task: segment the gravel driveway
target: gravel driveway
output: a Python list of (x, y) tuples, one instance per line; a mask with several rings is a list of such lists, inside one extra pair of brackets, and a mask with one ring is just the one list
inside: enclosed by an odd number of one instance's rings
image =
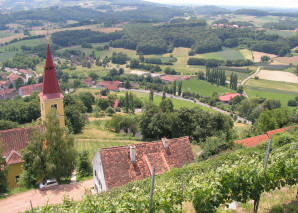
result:
[(19, 193), (4, 199), (0, 200), (0, 213), (6, 213), (23, 211), (27, 210), (31, 208), (30, 203), (30, 199), (34, 208), (39, 206), (46, 205), (48, 198), (49, 200), (49, 204), (57, 204), (62, 203), (64, 194), (68, 195), (75, 200), (80, 200), (85, 191), (85, 188), (91, 188), (93, 185), (93, 178), (92, 180), (88, 180), (80, 183), (59, 185), (57, 189), (52, 189), (44, 191), (41, 191), (37, 189), (28, 191), (23, 193)]

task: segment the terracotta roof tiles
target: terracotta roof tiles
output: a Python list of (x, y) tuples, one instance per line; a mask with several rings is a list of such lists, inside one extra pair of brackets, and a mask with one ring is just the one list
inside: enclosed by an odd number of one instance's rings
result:
[(107, 187), (110, 188), (116, 186), (120, 186), (132, 181), (138, 180), (151, 176), (152, 167), (155, 166), (157, 174), (163, 173), (173, 167), (182, 167), (186, 163), (190, 163), (194, 161), (194, 156), (190, 144), (189, 137), (181, 137), (183, 138), (168, 139), (168, 149), (165, 149), (161, 141), (142, 143), (133, 145), (136, 147), (136, 163), (132, 163), (130, 157), (130, 150), (127, 146), (123, 146), (99, 149), (102, 164)]

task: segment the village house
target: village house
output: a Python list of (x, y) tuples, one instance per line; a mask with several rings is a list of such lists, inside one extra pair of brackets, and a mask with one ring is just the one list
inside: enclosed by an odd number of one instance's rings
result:
[(155, 174), (161, 174), (169, 170), (173, 167), (181, 168), (184, 164), (194, 162), (194, 155), (190, 143), (189, 137), (180, 137), (182, 138), (170, 139), (163, 138), (161, 141), (141, 143), (128, 146), (123, 146), (106, 148), (102, 148), (97, 151), (93, 159), (93, 173), (95, 189), (96, 192), (104, 191), (116, 186), (121, 186), (133, 181), (139, 180), (151, 176), (154, 166), (155, 168)]
[(36, 84), (20, 87), (19, 90), (19, 95), (23, 97), (29, 96), (33, 94), (33, 93), (37, 91), (41, 91), (42, 89), (42, 87), (43, 83), (38, 83), (40, 84)]
[(9, 82), (5, 81), (0, 81), (0, 89), (8, 88), (9, 84)]
[(219, 100), (224, 103), (229, 103), (233, 98), (237, 96), (241, 96), (241, 94), (237, 93), (232, 93), (226, 92), (226, 94), (222, 96), (219, 96)]
[(18, 91), (14, 88), (5, 88), (1, 90), (0, 91), (0, 101), (6, 100), (9, 99), (15, 99), (13, 98), (19, 95)]
[(181, 79), (183, 78), (174, 76), (164, 75), (166, 76), (161, 76), (160, 78), (162, 81), (171, 82), (183, 80)]
[[(37, 125), (36, 127), (28, 127), (12, 129), (0, 131), (0, 138), (4, 146), (3, 155), (2, 157), (5, 159), (5, 165), (7, 169), (7, 179), (9, 186), (7, 186), (11, 189), (16, 187), (20, 176), (22, 172), (21, 166), (23, 162), (22, 157), (21, 150), (25, 148), (27, 143), (33, 135), (33, 129), (40, 129)], [(42, 86), (42, 90), (39, 95), (40, 99), (41, 121), (43, 122), (49, 110), (53, 107), (57, 109), (59, 116), (60, 126), (63, 127), (65, 126), (64, 115), (63, 100), (63, 96), (60, 90), (58, 81), (55, 70), (55, 67), (53, 63), (50, 50), (48, 45), (44, 75)], [(10, 90), (14, 92), (18, 95), (18, 93), (15, 88), (10, 89), (5, 89), (0, 91), (0, 101), (3, 96), (2, 94), (4, 90)], [(32, 86), (35, 87), (40, 88), (40, 83), (36, 86)], [(29, 92), (32, 92), (31, 88)]]
[(14, 84), (16, 80), (20, 77), (23, 81), (25, 84), (26, 82), (26, 78), (25, 80), (22, 76), (12, 73), (8, 76), (8, 80), (12, 83)]
[(25, 81), (27, 82), (29, 78), (35, 77), (36, 75), (34, 71), (30, 70), (28, 70), (28, 71), (24, 69), (20, 69), (19, 72), (24, 74), (25, 76)]
[(87, 78), (82, 80), (85, 85), (89, 87), (92, 86), (93, 86), (97, 83), (94, 81), (92, 81), (94, 80), (90, 77)]
[(101, 89), (108, 89), (113, 91), (117, 91), (117, 92), (119, 91), (119, 87), (122, 86), (123, 83), (119, 81), (99, 81), (96, 86), (96, 88)]

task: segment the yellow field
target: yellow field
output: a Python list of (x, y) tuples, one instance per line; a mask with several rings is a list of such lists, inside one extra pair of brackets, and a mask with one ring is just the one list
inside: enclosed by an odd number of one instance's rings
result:
[(262, 52), (252, 51), (254, 60), (254, 62), (261, 62), (261, 57), (264, 56), (269, 56), (270, 58), (270, 59), (278, 57), (277, 56), (277, 55), (265, 53)]
[(294, 56), (292, 57), (280, 57), (276, 58), (273, 60), (273, 64), (277, 64), (288, 65), (291, 63), (293, 65), (298, 65), (298, 56)]
[(250, 60), (253, 61), (253, 56), (252, 51), (251, 51), (247, 49), (243, 49), (239, 50), (240, 52), (246, 60)]
[[(265, 70), (261, 70), (259, 74), (257, 76), (261, 79), (269, 80), (273, 81), (277, 81), (293, 83), (298, 83), (298, 77), (294, 74), (289, 72), (281, 71), (275, 71)], [(297, 86), (298, 88), (298, 85)]]

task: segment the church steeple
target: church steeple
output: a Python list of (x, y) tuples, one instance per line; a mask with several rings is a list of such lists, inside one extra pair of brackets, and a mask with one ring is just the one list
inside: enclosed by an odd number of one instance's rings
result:
[(64, 97), (61, 92), (60, 89), (58, 80), (56, 75), (55, 68), (52, 58), (50, 48), (48, 44), (46, 59), (46, 64), (45, 62), (43, 81), (42, 92), (39, 94), (40, 98), (41, 116), (42, 122), (43, 122), (50, 108), (53, 107), (57, 109), (59, 116), (60, 122), (60, 126), (63, 127), (65, 126), (64, 115), (63, 99)]
[(54, 95), (59, 96), (59, 93), (61, 93), (58, 81), (55, 70), (55, 67), (52, 58), (50, 49), (48, 44), (48, 46), (46, 60), (45, 66), (44, 69), (43, 85), (42, 90), (43, 95)]

